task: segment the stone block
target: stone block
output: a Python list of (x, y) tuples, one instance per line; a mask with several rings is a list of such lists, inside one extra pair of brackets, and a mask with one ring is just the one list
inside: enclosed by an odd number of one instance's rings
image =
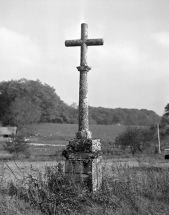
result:
[(92, 150), (92, 152), (99, 151), (101, 151), (101, 146), (100, 139), (93, 139), (91, 144)]
[(73, 174), (75, 181), (80, 182), (80, 181), (84, 182), (88, 186), (91, 191), (95, 191), (99, 189), (102, 183), (102, 156), (98, 156), (97, 158), (91, 159), (87, 159), (87, 154), (83, 159), (82, 156), (80, 156), (78, 157), (79, 153), (78, 155), (75, 155), (76, 159), (69, 159), (65, 160), (65, 174)]
[(75, 138), (77, 139), (70, 140), (68, 145), (67, 146), (66, 150), (63, 151), (62, 155), (66, 158), (65, 163), (65, 174), (72, 175), (77, 182), (81, 181), (86, 183), (88, 187), (91, 191), (96, 191), (101, 186), (102, 182), (102, 163), (101, 148), (101, 144), (99, 139), (79, 139)]
[(101, 146), (100, 139), (85, 139), (87, 140), (81, 139), (72, 139), (74, 140), (70, 140), (68, 145), (67, 146), (66, 151), (69, 153), (74, 152), (72, 153), (77, 152), (82, 152), (80, 153), (84, 152), (86, 153), (92, 152), (101, 151)]
[(103, 176), (102, 169), (102, 157), (101, 156), (97, 157), (98, 158), (92, 160), (92, 190), (95, 191), (96, 191), (101, 187), (102, 183), (102, 174)]

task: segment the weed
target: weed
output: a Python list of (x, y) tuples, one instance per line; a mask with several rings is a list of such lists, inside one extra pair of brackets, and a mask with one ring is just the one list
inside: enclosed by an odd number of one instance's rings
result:
[(144, 215), (148, 214), (157, 215), (168, 214), (169, 206), (169, 172), (167, 167), (160, 166), (150, 160), (145, 162), (140, 159), (137, 166), (132, 166), (128, 164), (120, 164), (118, 161), (113, 163), (110, 171), (104, 169), (103, 182), (101, 187), (98, 191), (93, 193), (88, 191), (87, 187), (82, 183), (77, 183), (74, 177), (70, 175), (65, 175), (62, 170), (62, 165), (50, 166), (46, 166), (44, 173), (40, 172), (38, 169), (33, 171), (19, 180), (10, 181), (6, 187), (2, 182), (1, 184), (1, 196), (0, 203), (1, 207), (5, 205), (2, 201), (6, 200), (6, 214), (8, 214), (9, 209), (25, 215), (35, 214), (52, 215), (64, 214), (77, 215), (83, 214), (92, 215), (108, 215), (112, 214), (119, 215)]

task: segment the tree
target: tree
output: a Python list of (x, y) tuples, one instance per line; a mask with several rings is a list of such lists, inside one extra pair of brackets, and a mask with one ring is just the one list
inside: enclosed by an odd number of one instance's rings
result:
[(150, 146), (151, 141), (155, 140), (154, 139), (154, 131), (151, 131), (149, 127), (144, 128), (140, 127), (127, 127), (125, 131), (117, 136), (115, 140), (115, 144), (122, 147), (123, 151), (124, 149), (125, 151), (126, 147), (130, 147), (130, 149), (133, 155), (138, 151), (142, 152), (147, 148)]
[(78, 107), (77, 103), (73, 102), (71, 105), (72, 108), (77, 109), (78, 109)]
[(169, 117), (169, 102), (165, 107), (165, 112), (163, 116), (165, 116)]
[[(34, 81), (32, 80), (21, 79), (17, 80), (6, 81), (0, 82), (0, 121), (4, 125), (10, 125), (15, 123), (19, 125), (23, 120), (25, 116), (26, 123), (42, 122), (43, 123), (47, 122), (66, 123), (78, 123), (78, 109), (75, 109), (76, 105), (72, 103), (72, 107), (64, 103), (56, 93), (54, 88), (46, 84), (41, 83), (39, 80)], [(89, 117), (90, 123), (95, 124), (107, 124), (107, 125), (120, 123), (126, 125), (149, 125), (159, 122), (159, 116), (154, 112), (143, 109), (141, 110), (133, 109), (117, 108), (115, 109), (99, 107), (89, 107)]]
[(40, 120), (41, 115), (41, 111), (40, 107), (36, 104), (33, 104), (29, 97), (24, 97), (20, 98), (16, 98), (14, 102), (13, 101), (10, 107), (10, 113), (11, 121), (10, 119), (11, 124), (16, 126), (19, 128), (23, 127), (26, 125), (27, 125), (39, 122)]
[(163, 116), (162, 116), (159, 124), (160, 134), (161, 140), (163, 140), (168, 139), (169, 135), (169, 103), (165, 106), (165, 110)]
[(161, 119), (159, 127), (160, 129), (160, 134), (161, 140), (168, 139), (169, 135), (169, 114), (168, 116), (169, 112), (165, 112)]
[(160, 117), (153, 111), (146, 110), (144, 109), (140, 110), (134, 109), (126, 109), (118, 108), (114, 109), (99, 107), (98, 108), (94, 107), (90, 107), (89, 112), (90, 114), (90, 118), (94, 120), (97, 124), (116, 124), (118, 123), (130, 126), (133, 125), (149, 126), (154, 123), (154, 124), (159, 122)]
[(127, 127), (127, 128), (122, 134), (118, 135), (116, 139), (115, 140), (115, 144), (121, 146), (124, 151), (127, 148), (125, 147), (130, 147), (130, 149), (133, 155), (134, 155), (137, 150), (139, 147), (140, 141), (141, 143), (140, 138), (140, 133), (138, 132), (138, 128), (136, 127)]
[[(22, 119), (24, 115), (25, 116), (27, 121), (29, 117), (27, 117), (32, 115), (31, 120), (36, 121), (46, 122), (50, 122), (55, 119), (59, 105), (64, 105), (66, 104), (62, 103), (59, 97), (55, 92), (54, 88), (46, 84), (42, 84), (39, 80), (35, 81), (31, 80), (21, 79), (22, 80), (15, 81), (13, 80), (5, 82), (5, 81), (0, 83), (0, 93), (1, 91), (0, 98), (0, 121), (2, 121), (3, 125), (8, 125), (17, 121), (18, 123), (18, 118)], [(16, 112), (18, 115), (20, 107), (22, 113), (17, 119), (17, 120), (13, 118)], [(29, 110), (31, 113), (29, 114), (22, 114)], [(34, 109), (36, 114), (32, 114)], [(34, 116), (37, 115), (37, 118)], [(33, 110), (31, 111), (31, 107)], [(23, 103), (26, 102), (25, 104)]]

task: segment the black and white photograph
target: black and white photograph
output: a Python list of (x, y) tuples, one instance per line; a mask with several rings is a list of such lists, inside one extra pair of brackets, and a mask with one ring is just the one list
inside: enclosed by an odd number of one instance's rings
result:
[(0, 215), (169, 215), (169, 83), (169, 0), (0, 0)]

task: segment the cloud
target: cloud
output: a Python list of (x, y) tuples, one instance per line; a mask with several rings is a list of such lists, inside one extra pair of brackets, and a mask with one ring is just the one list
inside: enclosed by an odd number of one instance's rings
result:
[(39, 48), (37, 44), (33, 41), (26, 35), (22, 35), (16, 32), (10, 30), (4, 27), (1, 27), (0, 30), (0, 64), (1, 68), (5, 71), (8, 69), (8, 70), (19, 71), (19, 70), (24, 68), (38, 66), (39, 63), (41, 59), (41, 53)]
[(165, 46), (169, 47), (169, 32), (158, 32), (160, 33), (155, 33), (150, 36), (161, 44)]
[(139, 58), (139, 51), (137, 45), (133, 43), (128, 43), (130, 44), (115, 44), (113, 48), (112, 46), (113, 56), (114, 58), (121, 59), (123, 61), (133, 63), (138, 62)]
[(131, 64), (139, 62), (140, 58), (140, 54), (139, 49), (136, 43), (132, 42), (126, 42), (122, 43), (118, 42), (119, 43), (110, 44), (106, 47), (100, 51), (101, 50), (98, 50), (99, 56), (100, 54), (102, 58), (105, 58), (109, 60), (113, 60), (117, 62), (122, 62)]

